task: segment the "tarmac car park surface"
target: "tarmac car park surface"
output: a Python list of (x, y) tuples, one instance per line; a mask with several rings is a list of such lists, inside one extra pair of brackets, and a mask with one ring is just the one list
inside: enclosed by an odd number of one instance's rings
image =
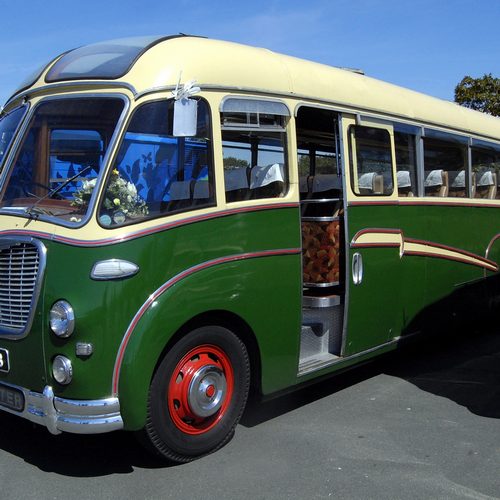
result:
[(217, 453), (185, 465), (169, 466), (157, 461), (142, 450), (131, 434), (120, 432), (93, 436), (69, 435), (51, 436), (45, 429), (7, 414), (0, 414), (0, 499), (124, 498), (235, 499), (241, 498), (264, 499), (360, 498), (365, 499), (477, 499), (500, 498), (500, 332), (489, 331), (460, 337), (448, 336), (437, 345), (423, 338), (413, 346), (317, 384), (267, 402), (251, 402), (233, 440)]

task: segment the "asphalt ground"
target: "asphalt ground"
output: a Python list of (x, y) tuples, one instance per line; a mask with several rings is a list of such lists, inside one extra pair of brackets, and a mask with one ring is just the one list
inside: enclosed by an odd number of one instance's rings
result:
[(0, 499), (134, 498), (216, 499), (286, 499), (340, 498), (345, 499), (477, 499), (500, 498), (500, 333), (482, 333), (459, 337), (448, 337), (438, 344), (427, 338), (404, 350), (299, 391), (267, 402), (251, 402), (233, 440), (217, 453), (192, 463), (178, 466), (167, 466), (156, 461), (143, 451), (130, 434), (118, 432), (99, 436), (62, 435), (53, 437), (43, 428), (7, 414), (0, 414)]

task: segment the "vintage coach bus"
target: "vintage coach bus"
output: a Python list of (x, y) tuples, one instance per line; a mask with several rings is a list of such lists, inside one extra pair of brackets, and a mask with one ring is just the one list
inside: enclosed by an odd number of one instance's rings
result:
[(429, 327), (429, 320), (462, 310), (465, 296), (470, 310), (480, 313), (475, 303), (496, 303), (500, 254), (500, 120), (345, 70), (308, 62), (259, 49), (189, 35), (118, 40), (74, 49), (56, 58), (24, 84), (7, 102), (0, 117), (0, 408), (45, 426), (50, 432), (99, 433), (122, 429), (141, 432), (152, 448), (168, 459), (184, 462), (216, 450), (230, 439), (245, 407), (249, 390), (268, 396), (345, 368), (395, 348), (402, 339)]

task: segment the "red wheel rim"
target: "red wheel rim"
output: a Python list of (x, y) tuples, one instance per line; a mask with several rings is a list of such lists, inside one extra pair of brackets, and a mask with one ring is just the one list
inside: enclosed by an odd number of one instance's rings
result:
[(169, 381), (167, 397), (169, 413), (174, 424), (178, 429), (187, 434), (195, 435), (207, 432), (216, 426), (226, 413), (232, 398), (234, 387), (234, 375), (231, 363), (225, 352), (215, 345), (202, 345), (191, 350), (182, 358), (176, 366)]

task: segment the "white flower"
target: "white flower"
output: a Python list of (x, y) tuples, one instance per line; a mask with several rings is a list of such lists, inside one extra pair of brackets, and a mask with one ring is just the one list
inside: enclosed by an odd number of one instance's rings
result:
[(137, 196), (137, 190), (135, 184), (128, 182), (127, 185), (127, 189), (131, 195), (132, 196), (134, 197)]

